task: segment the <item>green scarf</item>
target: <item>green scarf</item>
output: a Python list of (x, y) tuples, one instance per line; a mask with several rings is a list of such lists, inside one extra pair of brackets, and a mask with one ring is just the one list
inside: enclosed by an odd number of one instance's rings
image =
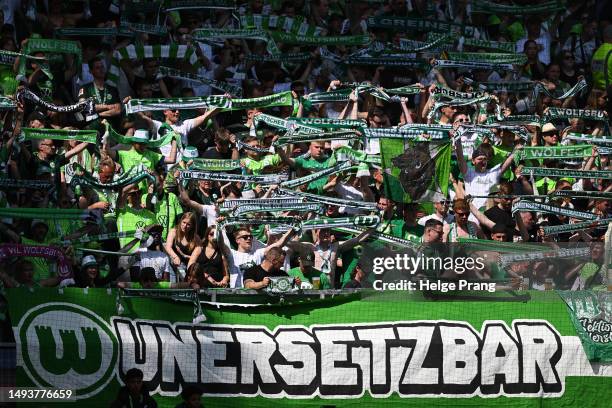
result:
[(229, 199), (222, 202), (220, 206), (220, 212), (231, 212), (236, 208), (242, 206), (246, 206), (259, 205), (265, 207), (271, 205), (276, 205), (280, 203), (283, 203), (287, 205), (298, 205), (304, 203), (304, 199), (298, 198), (294, 199), (290, 199), (283, 197), (276, 197), (272, 198), (243, 199)]
[(189, 73), (178, 70), (173, 68), (160, 66), (159, 71), (162, 75), (185, 80), (196, 81), (212, 87), (221, 91), (226, 92), (234, 96), (238, 97), (242, 96), (242, 88), (228, 83), (223, 81), (219, 81), (203, 77), (196, 74)]
[(123, 60), (141, 60), (145, 58), (158, 58), (179, 60), (183, 60), (187, 62), (196, 69), (199, 67), (198, 58), (194, 50), (191, 46), (174, 44), (166, 45), (137, 45), (132, 44), (114, 51), (110, 69), (107, 76), (107, 83), (112, 86), (116, 87), (118, 83), (120, 75), (120, 62)]
[(236, 4), (235, 0), (166, 0), (164, 3), (165, 7), (164, 8), (165, 12), (180, 10), (191, 9), (204, 9), (208, 8), (215, 9), (236, 9)]
[[(180, 134), (173, 131), (171, 131), (166, 133), (163, 137), (154, 140), (150, 140), (144, 144), (151, 149), (156, 149), (171, 143), (172, 140), (177, 140), (178, 145), (180, 146), (181, 140)], [(111, 138), (117, 143), (127, 145), (134, 144), (133, 137), (121, 135), (112, 128), (108, 122), (104, 125), (106, 126), (106, 130), (110, 138)]]
[(601, 199), (612, 199), (612, 192), (590, 191), (583, 191), (563, 190), (559, 190), (552, 193), (551, 195), (555, 197), (576, 197), (580, 198)]
[(150, 173), (142, 166), (135, 166), (128, 172), (123, 174), (109, 183), (102, 183), (93, 175), (85, 170), (79, 164), (72, 164), (74, 176), (72, 178), (70, 182), (71, 186), (80, 186), (82, 185), (99, 189), (118, 190), (128, 185), (135, 184), (145, 179), (155, 183), (155, 176)]
[(464, 46), (468, 46), (476, 48), (482, 48), (499, 51), (511, 53), (515, 52), (516, 44), (512, 42), (486, 41), (488, 40), (469, 38), (463, 38), (463, 36), (460, 40)]
[(206, 171), (230, 171), (242, 168), (241, 167), (241, 160), (216, 159), (195, 158), (190, 160), (194, 161), (190, 168), (190, 169)]
[(529, 261), (534, 261), (548, 259), (573, 258), (584, 258), (590, 256), (590, 248), (586, 247), (582, 248), (573, 248), (554, 250), (546, 252), (546, 251), (526, 253), (510, 254), (500, 255), (500, 265), (505, 269), (510, 263)]
[[(74, 41), (50, 39), (45, 39), (29, 38), (27, 43), (23, 51), (24, 54), (31, 55), (37, 52), (43, 52), (50, 55), (61, 53), (73, 54), (76, 58), (75, 65), (77, 67), (77, 71), (80, 72), (82, 65), (82, 57), (80, 45), (78, 42)], [(21, 58), (19, 66), (19, 76), (25, 76), (26, 72), (26, 58)]]
[(561, 108), (549, 107), (544, 116), (548, 120), (578, 118), (589, 120), (608, 122), (608, 116), (606, 112), (602, 110), (577, 109), (567, 108)]
[(459, 35), (474, 36), (478, 31), (475, 27), (461, 24), (458, 24), (435, 20), (406, 17), (384, 16), (377, 16), (367, 18), (367, 28), (383, 28), (396, 31), (408, 32), (419, 31), (435, 32), (455, 36)]
[(346, 146), (341, 146), (334, 151), (334, 155), (337, 162), (342, 162), (348, 160), (357, 163), (366, 163), (370, 164), (381, 165), (381, 159), (380, 155), (376, 155), (368, 154), (362, 151), (352, 149)]
[(0, 187), (5, 188), (16, 188), (39, 189), (51, 189), (52, 183), (44, 181), (38, 180), (13, 179), (8, 179), (0, 178)]
[[(411, 241), (400, 238), (390, 235), (385, 234), (377, 231), (375, 231), (370, 234), (370, 238), (379, 241), (383, 243), (392, 245), (400, 248), (404, 248), (411, 249), (417, 252), (418, 248), (418, 245)], [(358, 235), (366, 231), (366, 229), (362, 227), (358, 227), (334, 227), (333, 229), (341, 232), (354, 234)]]
[(281, 187), (279, 191), (286, 195), (300, 197), (312, 202), (321, 203), (329, 205), (352, 208), (369, 211), (377, 211), (377, 204), (373, 202), (357, 201), (325, 196), (293, 190)]
[(77, 28), (71, 27), (69, 28), (56, 28), (54, 32), (56, 36), (65, 37), (92, 37), (109, 36), (113, 37), (118, 35), (126, 37), (133, 37), (135, 33), (123, 27), (119, 28), (113, 27), (87, 27)]
[(130, 114), (145, 111), (151, 111), (171, 109), (188, 109), (211, 108), (221, 108), (228, 111), (256, 108), (265, 108), (281, 106), (293, 106), (293, 100), (291, 90), (273, 95), (255, 98), (241, 99), (228, 98), (224, 96), (195, 97), (181, 98), (131, 99), (126, 105), (126, 113)]
[(536, 83), (533, 89), (533, 96), (534, 100), (538, 98), (539, 94), (542, 93), (549, 97), (553, 99), (562, 100), (572, 97), (578, 94), (582, 94), (587, 89), (588, 85), (584, 78), (579, 81), (570, 89), (561, 95), (559, 96), (554, 96), (547, 88), (543, 83), (539, 82)]
[(285, 188), (294, 188), (303, 185), (311, 183), (311, 182), (330, 175), (339, 173), (343, 171), (347, 171), (353, 167), (352, 163), (348, 161), (336, 164), (332, 167), (318, 171), (302, 177), (280, 183), (280, 187)]
[(573, 158), (581, 158), (590, 157), (592, 153), (593, 147), (592, 145), (568, 145), (566, 146), (560, 145), (558, 146), (546, 147), (542, 146), (532, 147), (526, 147), (516, 152), (514, 159), (517, 164), (522, 160), (543, 159), (555, 159), (560, 158), (564, 159)]
[(370, 43), (370, 39), (368, 35), (342, 36), (329, 36), (307, 35), (299, 35), (277, 31), (272, 31), (268, 33), (273, 40), (287, 44), (306, 45), (313, 45), (317, 46), (328, 45), (337, 45), (356, 46), (367, 45)]
[(13, 99), (2, 96), (0, 96), (0, 110), (11, 110), (16, 108), (16, 104), (14, 100)]
[(493, 61), (466, 61), (444, 60), (436, 59), (432, 64), (433, 67), (438, 68), (458, 68), (481, 69), (499, 69), (509, 71), (515, 70), (513, 64), (497, 62)]
[(458, 243), (467, 245), (470, 250), (481, 251), (510, 252), (521, 252), (540, 251), (544, 251), (548, 249), (548, 247), (535, 244), (522, 244), (514, 242), (504, 242), (473, 238), (458, 237)]
[[(69, 246), (79, 244), (109, 240), (128, 237), (132, 237), (137, 232), (134, 230), (128, 231), (109, 233), (100, 234), (94, 235), (87, 235), (77, 238), (69, 240), (63, 240), (53, 241), (52, 243), (63, 246)], [(143, 235), (142, 241), (146, 241), (148, 237), (147, 233)]]
[(452, 37), (446, 35), (442, 35), (435, 38), (427, 42), (422, 42), (409, 39), (400, 38), (399, 42), (399, 46), (393, 46), (393, 48), (406, 52), (410, 53), (414, 53), (426, 50), (433, 48), (436, 48), (440, 45), (447, 43)]
[(366, 138), (391, 138), (408, 139), (416, 141), (448, 141), (450, 137), (450, 131), (452, 131), (452, 126), (442, 125), (410, 124), (408, 124), (398, 128), (366, 128), (362, 130)]
[(524, 167), (522, 171), (523, 175), (528, 175), (548, 177), (564, 177), (577, 178), (600, 179), (612, 179), (612, 170), (594, 171), (566, 169), (545, 168), (539, 167)]
[(30, 128), (20, 128), (26, 140), (41, 140), (45, 139), (58, 140), (71, 140), (95, 144), (97, 143), (97, 130), (74, 130), (56, 129), (48, 128), (50, 129)]
[[(356, 216), (352, 217), (342, 217), (336, 218), (322, 217), (318, 217), (315, 219), (307, 220), (302, 222), (302, 231), (331, 228), (344, 227), (351, 227), (355, 226), (360, 227), (376, 227), (380, 222), (380, 218), (377, 216)], [(270, 230), (270, 234), (275, 235), (287, 232), (289, 229), (280, 225)]]
[(472, 0), (472, 12), (476, 13), (493, 14), (506, 14), (517, 15), (540, 14), (545, 14), (549, 15), (566, 9), (566, 0), (552, 0), (537, 4), (525, 5), (524, 4), (518, 5), (497, 4), (486, 0)]
[(240, 216), (249, 213), (274, 212), (284, 212), (288, 211), (305, 212), (314, 212), (321, 213), (322, 209), (322, 204), (316, 203), (306, 203), (292, 204), (280, 202), (279, 203), (263, 205), (259, 204), (243, 205), (239, 206), (233, 210), (232, 215), (235, 216)]
[(612, 145), (612, 136), (610, 135), (595, 136), (590, 134), (585, 134), (573, 132), (569, 132), (565, 137), (566, 139), (580, 141), (597, 145)]
[(484, 92), (462, 92), (451, 89), (438, 85), (437, 84), (431, 93), (435, 97), (439, 97), (441, 96), (449, 98), (460, 99), (472, 99), (481, 98), (486, 95)]
[(583, 219), (596, 219), (597, 215), (591, 213), (574, 210), (566, 207), (561, 207), (535, 202), (522, 200), (513, 204), (512, 209), (513, 214), (518, 211), (533, 211), (576, 218)]
[(570, 224), (566, 224), (551, 226), (544, 226), (543, 228), (545, 235), (555, 235), (572, 232), (591, 229), (592, 228), (607, 228), (610, 223), (612, 222), (612, 218), (608, 218), (604, 219), (600, 219), (592, 221), (588, 221)]
[(100, 210), (63, 209), (57, 208), (0, 208), (0, 217), (7, 218), (14, 218), (56, 220), (64, 219), (69, 220), (79, 220), (100, 222), (102, 219)]
[(312, 26), (307, 23), (307, 18), (301, 15), (296, 15), (295, 17), (272, 15), (249, 14), (240, 16), (240, 22), (242, 27), (269, 30), (278, 30), (302, 36), (319, 36), (324, 30), (322, 27)]
[(280, 184), (286, 180), (288, 176), (279, 174), (259, 175), (246, 175), (222, 173), (208, 172), (196, 170), (184, 170), (179, 172), (179, 178), (182, 180), (204, 180), (228, 182), (240, 182), (260, 184), (265, 185), (276, 184)]
[(405, 56), (400, 54), (396, 56), (390, 56), (372, 57), (368, 56), (360, 57), (349, 57), (343, 60), (342, 63), (349, 66), (352, 65), (382, 66), (401, 67), (407, 67), (421, 69), (428, 69), (430, 66), (427, 59), (406, 59)]
[(119, 30), (137, 32), (145, 33), (154, 35), (159, 36), (167, 36), (168, 32), (167, 28), (163, 25), (155, 25), (142, 23), (138, 23), (127, 21), (121, 21)]
[(480, 61), (500, 63), (518, 64), (522, 65), (527, 62), (527, 58), (525, 54), (505, 53), (488, 53), (466, 52), (447, 52), (448, 59), (456, 61)]
[(532, 81), (499, 81), (497, 82), (482, 82), (477, 84), (477, 86), (482, 87), (489, 91), (496, 91), (519, 92), (532, 91), (536, 83)]
[(250, 54), (245, 56), (245, 60), (249, 61), (262, 62), (277, 62), (284, 63), (297, 62), (301, 62), (306, 61), (312, 58), (312, 54), (305, 52), (299, 52), (297, 53), (282, 53), (271, 55), (262, 55)]
[(361, 136), (354, 131), (347, 131), (343, 130), (317, 133), (309, 133), (301, 134), (298, 129), (298, 133), (288, 133), (287, 135), (279, 137), (274, 143), (275, 146), (281, 146), (289, 144), (304, 143), (315, 141), (332, 140), (350, 140), (361, 139)]

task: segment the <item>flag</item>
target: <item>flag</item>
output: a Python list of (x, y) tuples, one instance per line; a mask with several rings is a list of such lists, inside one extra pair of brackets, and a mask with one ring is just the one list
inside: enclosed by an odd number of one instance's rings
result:
[(384, 183), (386, 196), (395, 202), (430, 202), (442, 200), (447, 198), (450, 172), (451, 145), (447, 140), (445, 143), (423, 142), (395, 138), (381, 140), (382, 165), (384, 173)]

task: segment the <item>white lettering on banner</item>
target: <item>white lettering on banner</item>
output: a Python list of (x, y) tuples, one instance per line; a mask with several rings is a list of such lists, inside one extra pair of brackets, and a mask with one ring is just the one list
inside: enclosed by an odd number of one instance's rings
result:
[(401, 396), (424, 397), (438, 394), (446, 397), (480, 395), (550, 396), (563, 394), (564, 386), (557, 367), (562, 355), (561, 337), (551, 325), (542, 320), (516, 320), (510, 329), (505, 322), (485, 322), (480, 333), (467, 323), (447, 321), (427, 321), (342, 325), (282, 326), (272, 330), (259, 326), (194, 325), (129, 319), (114, 316), (112, 323), (120, 345), (119, 373), (121, 379), (132, 366), (142, 369), (150, 390), (165, 396), (178, 396), (180, 383), (198, 383), (207, 395), (228, 396), (304, 397), (357, 398), (367, 393), (378, 398), (396, 393)]

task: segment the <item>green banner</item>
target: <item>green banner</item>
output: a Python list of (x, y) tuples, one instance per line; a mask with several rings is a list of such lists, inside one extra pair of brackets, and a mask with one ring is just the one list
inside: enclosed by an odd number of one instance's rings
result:
[(561, 159), (578, 158), (583, 159), (591, 156), (593, 149), (593, 145), (569, 145), (565, 146), (562, 145), (558, 146), (530, 146), (519, 150), (515, 156), (515, 162), (517, 163), (522, 160), (541, 159), (552, 159), (563, 158)]
[(567, 304), (571, 319), (581, 340), (588, 358), (592, 361), (612, 362), (612, 292), (578, 291), (560, 291), (559, 293), (562, 298)]
[[(144, 372), (144, 384), (160, 407), (175, 407), (180, 401), (180, 393), (186, 383), (199, 385), (204, 392), (203, 404), (207, 407), (285, 407), (356, 406), (475, 407), (509, 405), (516, 407), (596, 407), (609, 388), (611, 373), (605, 367), (589, 363), (564, 302), (553, 292), (523, 292), (527, 298), (505, 293), (478, 292), (479, 301), (428, 300), (419, 292), (353, 294), (324, 299), (310, 295), (311, 302), (299, 302), (305, 295), (287, 296), (282, 304), (271, 295), (217, 295), (215, 304), (194, 305), (194, 291), (136, 290), (119, 294), (114, 290), (69, 288), (65, 289), (7, 289), (10, 316), (18, 349), (16, 386), (73, 390), (82, 407), (108, 407), (117, 394), (128, 370), (135, 367)], [(233, 303), (250, 304), (250, 308), (227, 305), (233, 296)], [(74, 406), (74, 402), (53, 403), (53, 407)]]
[(447, 196), (448, 192), (451, 152), (451, 143), (416, 142), (406, 139), (389, 139), (383, 138), (380, 143), (381, 147), (382, 166), (384, 170), (385, 195), (395, 202), (430, 202), (443, 200)]
[(418, 18), (390, 16), (377, 16), (367, 18), (367, 24), (368, 28), (382, 28), (404, 32), (421, 31), (449, 34), (453, 36), (460, 35), (474, 36), (477, 31), (476, 27), (460, 24), (451, 23), (443, 21)]

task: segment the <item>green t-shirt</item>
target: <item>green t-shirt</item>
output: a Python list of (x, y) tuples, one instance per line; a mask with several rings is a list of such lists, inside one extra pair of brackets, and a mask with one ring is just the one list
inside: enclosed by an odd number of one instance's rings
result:
[(328, 275), (316, 269), (311, 268), (310, 272), (306, 275), (303, 274), (299, 267), (296, 267), (289, 270), (287, 274), (292, 277), (298, 277), (302, 281), (307, 281), (312, 283), (312, 278), (316, 277), (320, 277), (320, 289), (331, 289), (331, 284)]
[[(142, 228), (157, 223), (155, 215), (147, 209), (135, 209), (128, 205), (126, 205), (117, 211), (117, 229), (119, 232), (136, 230), (138, 228)], [(124, 247), (134, 238), (130, 237), (126, 237), (124, 238), (119, 238), (120, 246)]]
[[(331, 167), (335, 165), (336, 161), (335, 157), (331, 156), (322, 160), (316, 160), (312, 158), (306, 159), (302, 157), (295, 158), (295, 166), (300, 169), (309, 170), (315, 172), (323, 170)], [(327, 182), (327, 177), (322, 177), (318, 179), (313, 181), (308, 184), (308, 189), (319, 193), (323, 192), (323, 188)]]
[(399, 238), (404, 238), (404, 220), (397, 218), (393, 218), (387, 221), (382, 221), (376, 229), (379, 232)]
[[(502, 164), (507, 158), (509, 153), (511, 153), (513, 149), (512, 147), (507, 147), (499, 145), (500, 146), (493, 146), (493, 150), (494, 154), (488, 166), (490, 168), (492, 168), (499, 164)], [(511, 169), (509, 168), (502, 174), (502, 178), (510, 181), (514, 180), (515, 176)]]
[(146, 150), (141, 154), (132, 147), (131, 149), (126, 151), (124, 150), (117, 152), (118, 160), (117, 160), (122, 167), (124, 172), (127, 172), (134, 167), (140, 164), (142, 164), (149, 169), (153, 170), (160, 161), (162, 160), (163, 156), (159, 153), (150, 150)]
[[(55, 263), (46, 259), (42, 257), (25, 257), (23, 258), (33, 264), (34, 272), (34, 276), (33, 278), (35, 282), (39, 282), (40, 280), (47, 279), (54, 275), (52, 272), (52, 267), (55, 268)], [(29, 239), (25, 237), (21, 237), (21, 243), (25, 245), (36, 246), (41, 246), (47, 245), (48, 241), (46, 239), (43, 243)]]
[(268, 155), (264, 157), (260, 161), (249, 158), (246, 158), (241, 160), (247, 170), (254, 175), (260, 175), (264, 168), (271, 166), (275, 166), (281, 163), (281, 157), (277, 154), (272, 155)]
[[(163, 281), (161, 282), (157, 282), (152, 285), (152, 288), (157, 289), (171, 289), (171, 287), (172, 283), (170, 282)], [(130, 288), (135, 289), (143, 289), (143, 286), (138, 282), (132, 282), (130, 286)]]
[[(174, 193), (167, 193), (163, 195), (162, 199), (158, 199), (154, 206), (154, 213), (158, 224), (162, 225), (164, 228), (162, 235), (163, 239), (166, 240), (168, 231), (176, 225), (176, 217), (183, 212), (179, 199)], [(148, 194), (145, 194), (142, 198), (142, 202), (143, 206), (147, 203)]]
[(422, 237), (424, 233), (424, 226), (418, 224), (415, 226), (406, 226), (404, 223), (402, 230), (402, 238), (409, 240), (413, 242), (420, 242)]

